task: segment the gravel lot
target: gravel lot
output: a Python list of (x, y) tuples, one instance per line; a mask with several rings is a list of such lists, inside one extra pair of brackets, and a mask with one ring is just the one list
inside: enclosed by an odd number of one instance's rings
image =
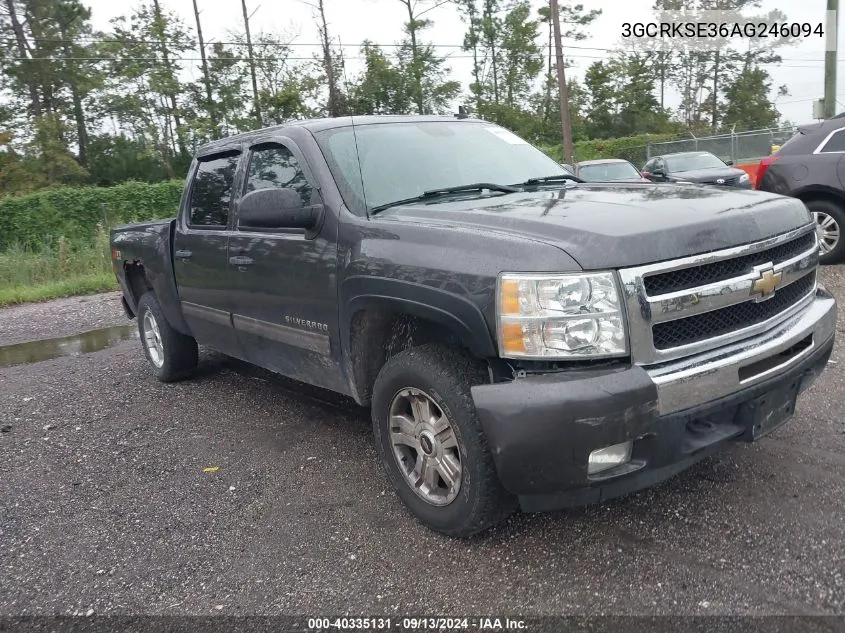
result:
[[(841, 334), (832, 361), (822, 379), (802, 398), (796, 419), (762, 443), (733, 447), (656, 488), (599, 507), (542, 515), (517, 515), (497, 529), (465, 543), (440, 536), (415, 523), (388, 489), (373, 448), (367, 411), (212, 353), (203, 353), (201, 376), (187, 382), (166, 386), (153, 380), (135, 339), (95, 353), (0, 369), (0, 615), (45, 614), (329, 614), (439, 615), (503, 613), (530, 615), (567, 614), (845, 614), (845, 390), (843, 380), (843, 339)], [(127, 323), (115, 294), (0, 310), (0, 345)], [(845, 300), (845, 270), (834, 267), (823, 272), (829, 289)]]
[(128, 322), (121, 308), (119, 291), (94, 295), (68, 298), (48, 302), (27, 304), (8, 308), (0, 308), (0, 345), (8, 345), (22, 342), (62, 337), (109, 326), (122, 325)]

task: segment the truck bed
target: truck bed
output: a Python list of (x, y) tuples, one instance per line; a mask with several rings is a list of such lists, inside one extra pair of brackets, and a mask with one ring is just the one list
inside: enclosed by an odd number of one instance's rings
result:
[(129, 310), (133, 315), (137, 313), (137, 303), (143, 293), (148, 289), (152, 289), (158, 298), (166, 317), (173, 326), (182, 333), (190, 334), (190, 330), (182, 315), (174, 274), (172, 249), (175, 226), (175, 218), (137, 223), (118, 227), (112, 230), (110, 239), (114, 269)]

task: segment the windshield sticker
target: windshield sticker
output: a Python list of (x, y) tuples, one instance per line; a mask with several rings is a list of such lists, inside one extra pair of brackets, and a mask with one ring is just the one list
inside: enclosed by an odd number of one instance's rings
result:
[(528, 142), (504, 128), (487, 127), (486, 130), (502, 139), (510, 144), (526, 144)]

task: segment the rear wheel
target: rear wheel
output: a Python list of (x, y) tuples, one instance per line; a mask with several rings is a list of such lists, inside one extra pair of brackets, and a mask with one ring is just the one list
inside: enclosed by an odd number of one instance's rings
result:
[(399, 497), (419, 520), (432, 529), (451, 536), (466, 537), (486, 529), (510, 515), (516, 507), (516, 500), (503, 489), (496, 474), (492, 457), (476, 415), (470, 392), (470, 384), (482, 377), (473, 361), (461, 353), (440, 345), (424, 345), (404, 351), (389, 359), (379, 373), (373, 389), (372, 414), (377, 448), (389, 478)]
[(157, 299), (152, 292), (147, 292), (141, 298), (138, 304), (138, 329), (145, 355), (150, 363), (157, 379), (163, 382), (171, 382), (186, 378), (192, 374), (198, 363), (198, 347), (194, 339), (175, 330), (165, 318)]
[(826, 200), (812, 200), (806, 203), (807, 208), (811, 212), (816, 223), (816, 227), (820, 248), (820, 260), (822, 264), (833, 264), (841, 262), (845, 256), (845, 242), (842, 238), (841, 233), (845, 223), (845, 211), (839, 204)]

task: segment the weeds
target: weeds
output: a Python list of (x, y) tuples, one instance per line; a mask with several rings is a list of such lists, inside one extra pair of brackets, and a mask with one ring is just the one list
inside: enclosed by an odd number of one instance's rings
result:
[(117, 285), (111, 265), (108, 230), (101, 224), (97, 224), (93, 235), (88, 240), (69, 240), (62, 236), (56, 240), (54, 245), (45, 244), (38, 252), (25, 247), (18, 243), (13, 243), (4, 251), (0, 253), (0, 305), (41, 300), (78, 294), (87, 294), (115, 289)]

